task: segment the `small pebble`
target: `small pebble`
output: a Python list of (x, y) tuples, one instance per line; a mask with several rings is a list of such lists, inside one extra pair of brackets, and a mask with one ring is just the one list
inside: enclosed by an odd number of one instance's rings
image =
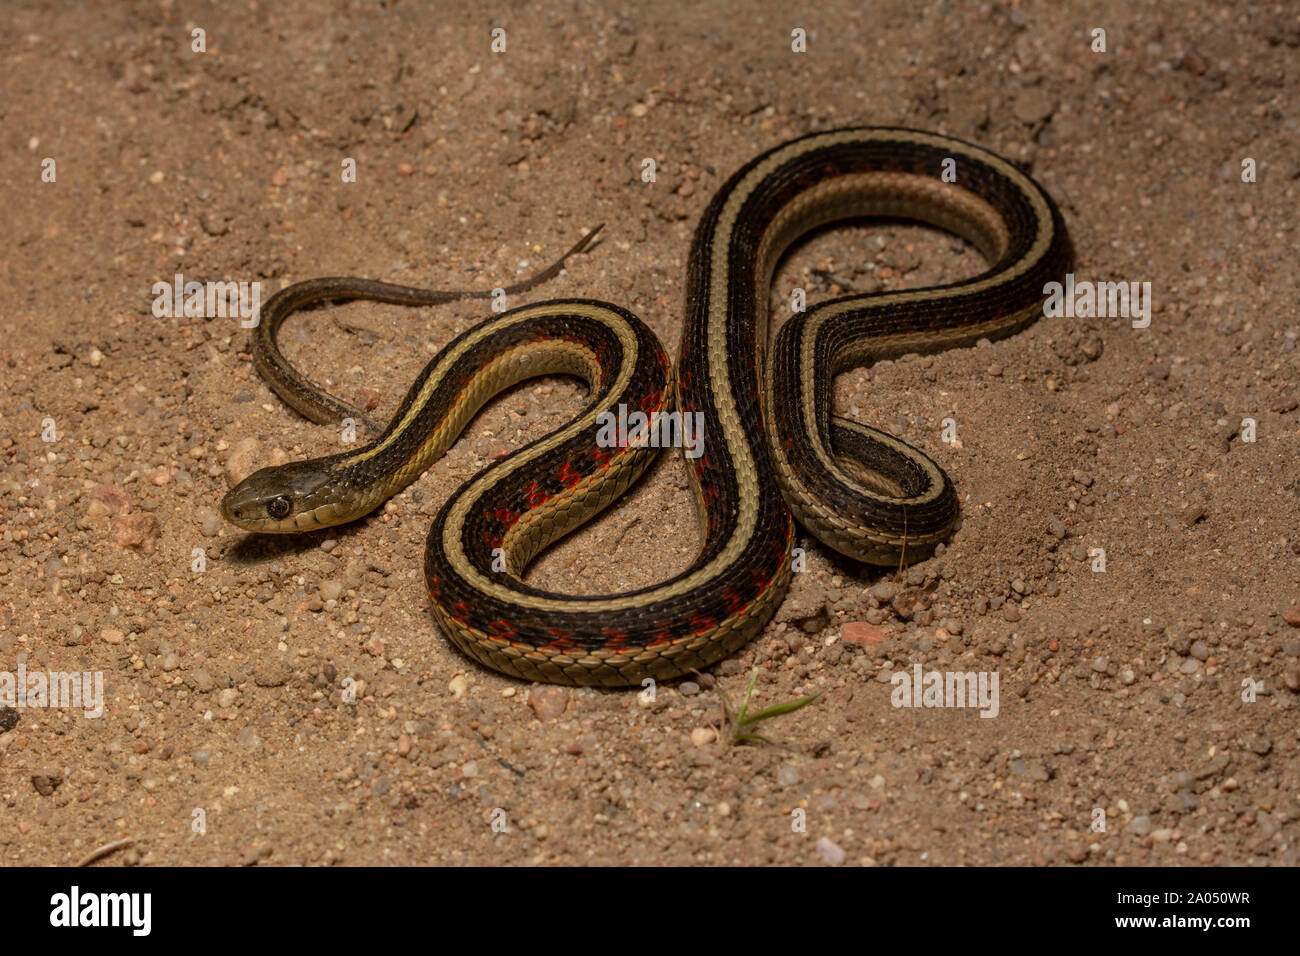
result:
[(1152, 833), (1153, 825), (1148, 815), (1143, 814), (1135, 817), (1129, 822), (1125, 828), (1127, 832), (1139, 837), (1144, 837)]
[(848, 622), (843, 625), (841, 635), (844, 643), (865, 646), (877, 645), (886, 641), (889, 635), (889, 631), (877, 623), (859, 622)]
[(220, 534), (222, 527), (222, 519), (215, 511), (207, 510), (202, 513), (201, 524), (201, 532), (206, 537), (216, 537)]
[(883, 580), (875, 584), (870, 590), (871, 595), (883, 604), (891, 602), (899, 590), (898, 585), (891, 581)]
[(817, 841), (816, 848), (817, 852), (824, 862), (831, 865), (837, 865), (842, 864), (846, 856), (845, 851), (828, 838), (822, 837)]
[(567, 707), (568, 699), (566, 692), (558, 687), (543, 687), (530, 690), (528, 702), (537, 719), (542, 722), (558, 718), (563, 715)]
[(42, 796), (47, 797), (51, 796), (63, 781), (61, 776), (55, 775), (36, 774), (31, 777), (31, 781), (36, 791)]
[(1287, 667), (1284, 673), (1284, 682), (1288, 689), (1294, 692), (1300, 691), (1300, 664), (1293, 663)]

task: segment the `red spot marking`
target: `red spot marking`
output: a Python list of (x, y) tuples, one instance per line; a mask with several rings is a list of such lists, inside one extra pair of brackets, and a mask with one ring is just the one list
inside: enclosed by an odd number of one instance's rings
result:
[(627, 648), (627, 636), (626, 632), (620, 629), (609, 627), (602, 628), (602, 633), (606, 638), (605, 649), (613, 651), (620, 651)]
[(559, 634), (552, 629), (552, 633), (557, 635), (542, 648), (545, 650), (552, 650), (564, 652), (574, 649), (577, 645), (571, 636)]
[(734, 615), (740, 613), (746, 606), (746, 602), (743, 595), (736, 591), (732, 588), (728, 587), (723, 591), (723, 597), (727, 604), (729, 612)]
[(698, 613), (692, 617), (691, 624), (693, 631), (697, 634), (702, 634), (711, 629), (717, 624), (714, 617)]
[(571, 488), (581, 481), (582, 476), (569, 462), (565, 462), (561, 466), (558, 473), (560, 482), (566, 487)]
[(540, 488), (537, 481), (531, 482), (527, 491), (526, 498), (529, 505), (534, 508), (539, 507), (545, 504), (549, 497), (545, 490)]
[(773, 553), (779, 563), (784, 562), (789, 551), (791, 542), (793, 537), (793, 531), (787, 521), (787, 530), (784, 540), (774, 543), (773, 548)]
[(497, 520), (504, 524), (507, 528), (513, 525), (520, 517), (519, 513), (506, 509), (499, 509), (494, 513)]
[(510, 622), (503, 619), (500, 619), (491, 623), (486, 630), (489, 636), (505, 640), (511, 640), (518, 634), (517, 630)]
[(711, 508), (715, 505), (719, 495), (719, 491), (716, 486), (702, 483), (702, 498), (707, 508)]
[(659, 621), (655, 622), (655, 628), (652, 632), (652, 637), (646, 646), (653, 647), (664, 645), (672, 642), (673, 638), (673, 633), (669, 622), (663, 621)]

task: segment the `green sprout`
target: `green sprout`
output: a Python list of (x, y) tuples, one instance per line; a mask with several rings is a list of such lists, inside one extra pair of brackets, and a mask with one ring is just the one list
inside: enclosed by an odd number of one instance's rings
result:
[(797, 700), (776, 704), (751, 714), (748, 709), (759, 671), (755, 670), (750, 679), (739, 712), (735, 711), (727, 695), (718, 686), (718, 693), (722, 701), (724, 713), (724, 732), (730, 735), (732, 745), (754, 742), (759, 742), (772, 745), (772, 740), (758, 734), (742, 732), (746, 727), (768, 719), (790, 713), (805, 706), (815, 700), (821, 694), (815, 694), (803, 697)]

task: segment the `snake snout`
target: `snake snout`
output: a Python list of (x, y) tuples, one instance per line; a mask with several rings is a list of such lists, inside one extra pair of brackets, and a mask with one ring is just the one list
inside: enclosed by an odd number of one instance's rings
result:
[(258, 530), (251, 522), (258, 518), (265, 518), (265, 512), (257, 507), (258, 497), (248, 493), (246, 482), (242, 482), (223, 496), (219, 506), (220, 513), (225, 520), (240, 527), (250, 530)]
[(223, 518), (232, 523), (236, 523), (244, 517), (245, 511), (243, 505), (234, 497), (233, 490), (224, 495), (219, 507), (220, 512)]

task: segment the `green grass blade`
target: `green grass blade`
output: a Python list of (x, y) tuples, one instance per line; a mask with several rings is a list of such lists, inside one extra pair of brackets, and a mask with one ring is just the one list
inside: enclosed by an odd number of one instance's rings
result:
[(737, 723), (742, 725), (746, 722), (745, 718), (756, 681), (759, 673), (757, 668), (752, 674), (746, 689), (745, 696), (740, 710), (737, 716)]
[(794, 701), (790, 701), (770, 706), (752, 715), (740, 717), (737, 722), (739, 726), (745, 726), (777, 716), (789, 713), (806, 706), (817, 698), (820, 694), (813, 694)]

